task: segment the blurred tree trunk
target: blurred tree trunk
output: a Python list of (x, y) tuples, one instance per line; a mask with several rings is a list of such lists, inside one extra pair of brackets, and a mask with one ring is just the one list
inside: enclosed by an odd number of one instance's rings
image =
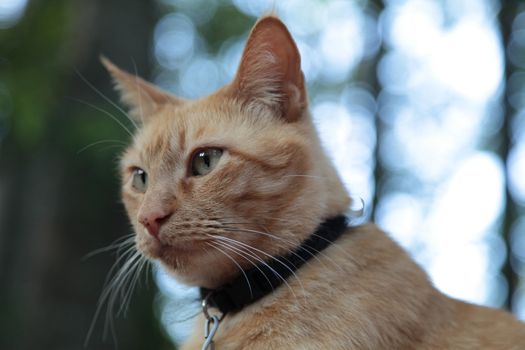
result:
[[(374, 122), (375, 128), (375, 135), (376, 143), (374, 153), (374, 158), (375, 162), (373, 175), (375, 184), (373, 200), (370, 210), (370, 216), (373, 221), (375, 217), (375, 213), (380, 197), (381, 188), (383, 181), (385, 170), (380, 158), (380, 143), (383, 137), (384, 125), (379, 115), (379, 97), (381, 90), (381, 86), (377, 75), (379, 63), (383, 57), (385, 52), (383, 43), (381, 43), (378, 51), (373, 60), (371, 61), (369, 73), (366, 81), (370, 83), (373, 90), (372, 93), (374, 94), (376, 105), (376, 110)], [(379, 17), (384, 9), (384, 4), (382, 0), (373, 0), (370, 2), (373, 10), (376, 15), (377, 25), (379, 28)]]
[[(117, 129), (111, 120), (95, 110), (67, 99), (71, 97), (101, 105), (102, 100), (74, 73), (75, 69), (106, 94), (110, 94), (110, 79), (99, 63), (98, 56), (103, 53), (133, 71), (133, 59), (140, 73), (147, 71), (152, 29), (157, 18), (151, 3), (138, 0), (88, 1), (51, 0), (30, 2), (24, 18), (15, 27), (0, 34), (1, 77), (12, 99), (9, 133), (2, 144), (0, 164), (0, 228), (0, 348), (8, 350), (51, 349), (80, 349), (87, 334), (106, 275), (115, 258), (109, 254), (82, 261), (87, 253), (129, 233), (130, 229), (119, 201), (119, 188), (115, 168), (115, 152), (94, 151), (77, 154), (78, 150), (87, 144), (105, 138), (119, 138), (125, 141), (125, 133)], [(144, 290), (133, 298), (131, 311), (126, 319), (117, 319), (117, 335), (122, 349), (166, 349), (171, 347), (162, 335), (152, 307), (154, 289)], [(111, 340), (101, 341), (104, 318), (100, 318), (87, 349), (116, 349)]]
[[(509, 187), (508, 177), (507, 176), (505, 195), (505, 208), (503, 217), (502, 234), (507, 250), (506, 260), (503, 266), (502, 271), (508, 283), (508, 291), (505, 304), (506, 308), (511, 309), (512, 297), (518, 285), (518, 276), (511, 265), (512, 253), (510, 238), (511, 227), (518, 214), (518, 208), (512, 198)], [(502, 96), (502, 104), (504, 108), (504, 121), (502, 127), (500, 146), (498, 152), (505, 164), (505, 169), (507, 169), (508, 156), (512, 146), (511, 131), (511, 120), (516, 112), (510, 104), (508, 97), (507, 83), (514, 72), (515, 68), (510, 61), (507, 54), (505, 54), (505, 63), (504, 77), (505, 87)], [(506, 2), (501, 5), (501, 10), (498, 17), (499, 21), (503, 48), (503, 52), (506, 53), (511, 36), (513, 20), (519, 12), (520, 4), (517, 2)]]

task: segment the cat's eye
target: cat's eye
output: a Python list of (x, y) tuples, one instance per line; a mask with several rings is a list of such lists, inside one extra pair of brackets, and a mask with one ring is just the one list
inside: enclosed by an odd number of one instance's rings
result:
[(132, 187), (137, 191), (143, 193), (146, 191), (147, 187), (147, 174), (143, 169), (139, 168), (135, 168), (133, 171), (132, 183)]
[(194, 176), (202, 176), (207, 174), (211, 172), (216, 166), (219, 160), (223, 153), (223, 149), (213, 148), (209, 148), (200, 150), (194, 154), (191, 164), (191, 174)]

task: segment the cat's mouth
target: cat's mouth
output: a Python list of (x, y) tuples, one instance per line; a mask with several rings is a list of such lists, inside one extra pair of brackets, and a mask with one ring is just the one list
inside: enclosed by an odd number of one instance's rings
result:
[(168, 252), (177, 253), (190, 253), (195, 251), (201, 249), (201, 242), (200, 242), (193, 240), (182, 240), (184, 241), (180, 241), (173, 243), (174, 242), (166, 243), (161, 243), (161, 249)]
[(174, 257), (180, 257), (198, 254), (198, 253), (205, 251), (206, 243), (209, 239), (201, 239), (189, 237), (180, 237), (174, 236), (162, 235), (157, 238), (147, 237), (144, 243), (140, 245), (140, 250), (146, 255), (153, 259), (166, 260), (170, 260)]
[(182, 270), (186, 270), (199, 264), (198, 262), (207, 254), (208, 246), (204, 241), (206, 240), (185, 238), (183, 239), (172, 238), (165, 240), (158, 240), (158, 246), (155, 252), (156, 253), (154, 259), (162, 263), (168, 270), (179, 274)]

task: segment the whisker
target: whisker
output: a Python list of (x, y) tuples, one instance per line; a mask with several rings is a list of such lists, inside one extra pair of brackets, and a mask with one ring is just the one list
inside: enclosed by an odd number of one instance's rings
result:
[[(292, 269), (291, 270), (288, 266), (278, 259), (255, 248), (251, 246), (244, 244), (247, 248), (257, 250), (267, 255), (273, 259), (281, 264), (291, 272), (297, 280), (301, 287), (303, 291), (303, 297), (306, 298), (306, 292), (302, 283), (302, 282)], [(285, 278), (283, 277), (274, 269), (263, 260), (255, 255), (251, 255), (265, 266), (269, 268), (273, 273), (281, 279), (290, 290), (296, 299), (297, 300), (297, 296)], [(224, 242), (220, 242), (230, 247), (235, 250), (240, 249), (232, 246)], [(220, 239), (228, 239), (227, 237), (217, 236), (212, 236)], [(242, 243), (235, 240), (230, 240), (237, 244)], [(270, 284), (273, 288), (271, 282)], [(305, 303), (307, 302), (305, 298)]]
[[(267, 265), (267, 264), (256, 256), (246, 251), (241, 250), (239, 249), (238, 251), (234, 251), (235, 253), (243, 258), (251, 264), (264, 276), (268, 283), (272, 288), (272, 291), (274, 288), (271, 282), (263, 270), (256, 264), (253, 261), (246, 257), (246, 256), (254, 258), (259, 261), (263, 264)], [(229, 247), (224, 245), (225, 243), (223, 242), (215, 241), (213, 242), (220, 245), (224, 248), (229, 249), (227, 248)], [(215, 238), (218, 236), (209, 235), (210, 237)], [(270, 265), (267, 267), (271, 269)]]
[(115, 308), (115, 303), (119, 294), (122, 298), (121, 292), (120, 294), (121, 288), (125, 283), (130, 273), (132, 267), (140, 256), (140, 252), (135, 252), (132, 257), (128, 259), (117, 273), (115, 277), (112, 281), (108, 291), (109, 298), (107, 304), (106, 315), (106, 319), (104, 327), (104, 332), (103, 336), (106, 337), (109, 329), (115, 338), (115, 332), (114, 321), (112, 313)]
[(92, 257), (101, 253), (109, 251), (126, 246), (126, 245), (134, 243), (134, 238), (135, 234), (132, 234), (121, 237), (120, 237), (113, 242), (107, 246), (100, 248), (94, 250), (86, 254), (82, 259), (82, 261), (84, 261)]
[(138, 98), (139, 96), (139, 105), (141, 122), (144, 124), (144, 115), (142, 101), (142, 95), (139, 83), (138, 82), (138, 75), (136, 63), (134, 59), (132, 57), (132, 61), (134, 69), (135, 77), (135, 81), (136, 87), (139, 91)]
[[(106, 312), (106, 319), (104, 329), (104, 336), (105, 338), (108, 321), (108, 316), (111, 320), (109, 300), (107, 299), (113, 291), (116, 281), (129, 264), (129, 261), (133, 260), (140, 254), (135, 251), (135, 246), (133, 245), (127, 248), (116, 260), (110, 269), (107, 275), (102, 292), (97, 303), (96, 309), (84, 342), (84, 346), (86, 347), (93, 332), (96, 322), (98, 319), (102, 310), (103, 305), (108, 301), (108, 312)], [(127, 262), (120, 268), (118, 272), (113, 275), (114, 272), (122, 260), (127, 260)], [(112, 332), (115, 343), (116, 339), (114, 332)], [(109, 321), (112, 325), (112, 320)]]
[(76, 74), (96, 93), (112, 106), (115, 108), (125, 116), (126, 116), (129, 121), (133, 124), (136, 129), (138, 129), (138, 128), (137, 124), (133, 121), (133, 119), (129, 117), (128, 113), (125, 111), (119, 106), (109, 98), (105, 95), (83, 76), (79, 71), (75, 69)]
[(77, 155), (87, 150), (88, 149), (97, 145), (108, 143), (112, 143), (124, 146), (127, 144), (123, 141), (111, 139), (106, 139), (108, 140), (102, 140), (91, 143), (83, 147), (78, 151), (77, 150)]
[(151, 273), (152, 275), (152, 270), (153, 264), (147, 259), (146, 258), (147, 264), (146, 262), (147, 267), (146, 270), (146, 274), (145, 278), (146, 280), (145, 282), (146, 286), (149, 286), (149, 277)]
[[(297, 246), (297, 243), (285, 239), (274, 235), (271, 235), (265, 227), (261, 225), (256, 223), (246, 222), (233, 222), (221, 221), (217, 219), (221, 224), (232, 225), (253, 225), (262, 227), (266, 232), (266, 234), (271, 236), (276, 239), (280, 239), (281, 240), (291, 244)], [(307, 248), (311, 249), (316, 253), (323, 256), (328, 260), (341, 271), (345, 270), (331, 258), (323, 252), (316, 249), (312, 247), (307, 245), (302, 249), (314, 257), (316, 256), (309, 250)], [(332, 245), (332, 246), (341, 251), (348, 258), (353, 261), (355, 261), (353, 257), (341, 247), (336, 244)], [(262, 216), (271, 220), (277, 220), (286, 223), (293, 223), (293, 221), (291, 220), (275, 218), (271, 218), (267, 216)], [(313, 235), (323, 239), (327, 242), (326, 238), (317, 235), (314, 231)], [(263, 235), (265, 233), (255, 230), (252, 232), (258, 232)], [(319, 259), (315, 259), (322, 263)], [(227, 216), (223, 218), (228, 218)]]
[(269, 237), (273, 239), (279, 240), (292, 245), (292, 247), (284, 246), (288, 249), (290, 253), (300, 258), (304, 261), (298, 254), (293, 250), (299, 248), (309, 254), (313, 258), (327, 268), (329, 267), (316, 255), (322, 256), (343, 272), (345, 270), (331, 258), (323, 252), (316, 249), (310, 246), (306, 245), (302, 246), (298, 243), (292, 241), (272, 234), (268, 232), (263, 232), (256, 230), (254, 230), (239, 228), (224, 227), (223, 229), (229, 231), (252, 233), (263, 235)]
[(101, 152), (106, 151), (112, 149), (121, 149), (126, 146), (123, 145), (113, 144), (114, 145), (109, 145), (102, 147), (97, 151)]
[(137, 261), (131, 269), (133, 271), (128, 279), (128, 283), (123, 285), (126, 287), (120, 290), (124, 289), (126, 291), (121, 301), (121, 305), (117, 313), (117, 316), (122, 315), (126, 316), (128, 311), (132, 296), (146, 261), (146, 259), (141, 255)]
[[(231, 238), (222, 236), (212, 236), (219, 239), (226, 240), (230, 241), (233, 244), (240, 245), (253, 250), (257, 251), (275, 261), (276, 261), (282, 265), (291, 272), (298, 281), (300, 284), (304, 293), (304, 288), (300, 280), (293, 270), (287, 265), (277, 258), (266, 252), (262, 250), (247, 244)], [(288, 260), (284, 258), (282, 258), (286, 261), (291, 265), (293, 266), (293, 264)], [(307, 262), (306, 261), (299, 256), (299, 258), (305, 262)]]
[[(355, 258), (340, 246), (334, 243), (333, 247), (343, 253), (344, 256), (350, 260), (355, 262)], [(291, 224), (295, 222), (293, 220), (269, 217), (267, 216), (262, 216), (270, 220), (274, 220), (282, 222)], [(244, 224), (248, 224), (257, 225), (263, 228), (267, 232), (269, 231), (263, 226), (259, 224), (256, 224), (248, 222), (222, 222), (220, 223), (227, 224), (239, 224), (237, 225)], [(328, 241), (327, 239), (323, 237), (318, 235), (314, 232), (312, 235), (320, 238), (326, 241)], [(227, 219), (229, 217), (223, 217)], [(337, 266), (338, 264), (333, 263)], [(235, 217), (230, 217), (233, 218)]]
[(317, 176), (315, 175), (297, 174), (288, 174), (290, 175), (285, 175), (283, 176), (284, 178), (289, 177), (298, 177), (311, 178), (320, 180), (326, 177)]
[(137, 252), (134, 252), (131, 258), (128, 259), (117, 273), (115, 277), (111, 283), (113, 284), (110, 289), (114, 290), (111, 296), (112, 300), (116, 300), (117, 295), (121, 295), (119, 296), (122, 297), (124, 292), (122, 288), (128, 281), (129, 276), (131, 276), (134, 268), (138, 262), (140, 262), (141, 255)]
[[(343, 248), (340, 246), (336, 244), (331, 244), (330, 247), (332, 247), (335, 249), (339, 250), (345, 257), (354, 262), (355, 262), (355, 258), (350, 254)], [(331, 242), (331, 241), (315, 233), (312, 234), (312, 235), (319, 238), (320, 239), (324, 240), (326, 242)], [(341, 269), (343, 270), (342, 267)]]
[(129, 128), (116, 117), (109, 112), (95, 105), (85, 101), (72, 97), (70, 97), (70, 99), (79, 103), (83, 104), (92, 108), (108, 116), (117, 123), (132, 137), (133, 137), (133, 133), (129, 130)]
[[(247, 251), (243, 251), (242, 249), (235, 249), (234, 253), (235, 253), (240, 256), (254, 266), (264, 277), (272, 289), (273, 291), (273, 285), (269, 278), (268, 277), (264, 272), (258, 265), (248, 258), (246, 256), (253, 258), (257, 260), (268, 267), (268, 268), (274, 270), (269, 266), (262, 260), (255, 255)], [(223, 242), (219, 242), (215, 241), (214, 243), (216, 243), (223, 247), (223, 248), (227, 249), (231, 251), (233, 247), (229, 248), (230, 246), (227, 244)], [(278, 271), (273, 271), (275, 275), (280, 275), (276, 272)], [(214, 238), (219, 236), (212, 236)]]
[(251, 285), (249, 280), (246, 274), (239, 264), (228, 254), (214, 244), (207, 242), (205, 243), (223, 254), (231, 260), (239, 269), (244, 276), (248, 285), (249, 291), (250, 291), (250, 295), (253, 296), (253, 293)]
[[(146, 275), (146, 281), (145, 286), (147, 286), (148, 285), (147, 278), (148, 271), (150, 266), (150, 262), (147, 258), (143, 257), (143, 262), (141, 266), (139, 267), (140, 269), (139, 273), (140, 273), (141, 275), (143, 270)], [(137, 283), (139, 288), (143, 286), (142, 285), (143, 278), (139, 278)]]
[[(343, 253), (343, 255), (352, 261), (356, 262), (355, 261), (354, 257), (345, 250), (340, 246), (336, 244), (331, 245), (336, 249)], [(291, 224), (295, 222), (293, 220), (278, 218), (271, 218), (267, 216), (264, 218), (266, 218), (279, 221)], [(314, 232), (312, 235), (317, 237), (327, 242), (330, 241), (325, 238), (319, 235)], [(363, 204), (362, 204), (364, 207), (364, 200), (360, 199)]]

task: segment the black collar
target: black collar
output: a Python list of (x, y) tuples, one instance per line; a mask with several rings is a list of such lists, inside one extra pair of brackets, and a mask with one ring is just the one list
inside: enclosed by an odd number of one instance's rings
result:
[(298, 247), (287, 255), (273, 258), (265, 264), (258, 264), (257, 266), (247, 270), (242, 274), (223, 286), (217, 289), (212, 289), (200, 288), (201, 299), (206, 298), (208, 305), (218, 308), (224, 315), (231, 312), (235, 312), (267, 295), (280, 286), (284, 281), (288, 277), (292, 274), (311, 258), (331, 244), (346, 231), (347, 225), (347, 220), (345, 216), (341, 215), (328, 219), (321, 223), (315, 232)]

